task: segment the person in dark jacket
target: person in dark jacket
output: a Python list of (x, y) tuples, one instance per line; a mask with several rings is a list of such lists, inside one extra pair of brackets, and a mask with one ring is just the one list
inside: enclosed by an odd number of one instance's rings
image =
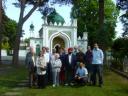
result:
[(29, 87), (33, 87), (31, 86), (36, 85), (36, 62), (35, 64), (36, 60), (36, 57), (34, 52), (34, 48), (32, 47), (30, 47), (30, 52), (29, 52), (26, 54), (25, 63), (27, 67), (29, 75)]
[(73, 52), (73, 48), (69, 48), (68, 51), (68, 53), (65, 58), (65, 63), (66, 61), (65, 68), (66, 73), (65, 71), (66, 75), (66, 84), (64, 85), (68, 85), (72, 83), (75, 73), (76, 59), (75, 55), (71, 52)]
[(87, 52), (85, 54), (85, 61), (86, 67), (88, 71), (88, 82), (90, 82), (91, 84), (92, 78), (91, 79), (92, 71), (92, 56), (93, 58), (91, 47), (89, 45), (87, 48)]
[(77, 67), (78, 67), (80, 62), (81, 62), (85, 63), (84, 56), (85, 58), (85, 54), (83, 53), (81, 48), (78, 48), (78, 53), (76, 53), (76, 57)]
[(65, 83), (65, 66), (66, 62), (65, 59), (66, 55), (63, 48), (62, 50), (61, 48), (60, 55), (60, 59), (62, 63), (60, 74), (60, 83), (63, 84)]

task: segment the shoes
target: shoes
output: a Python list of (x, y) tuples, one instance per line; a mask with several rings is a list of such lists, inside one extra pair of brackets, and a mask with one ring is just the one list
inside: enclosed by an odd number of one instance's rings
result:
[(65, 85), (66, 86), (68, 86), (67, 82)]
[(51, 85), (54, 87), (55, 87), (55, 84)]
[(74, 86), (74, 83), (70, 83), (71, 86)]

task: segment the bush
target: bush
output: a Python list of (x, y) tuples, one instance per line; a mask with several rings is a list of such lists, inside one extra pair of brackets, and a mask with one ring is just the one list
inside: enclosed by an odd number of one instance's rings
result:
[(123, 64), (122, 60), (118, 59), (116, 59), (112, 60), (112, 62), (111, 67), (117, 69), (121, 71), (123, 71)]

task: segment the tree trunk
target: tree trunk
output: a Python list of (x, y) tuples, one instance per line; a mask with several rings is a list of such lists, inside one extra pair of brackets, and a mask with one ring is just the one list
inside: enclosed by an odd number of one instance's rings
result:
[[(99, 42), (102, 46), (101, 46), (102, 48), (104, 44), (102, 44), (102, 38), (100, 41), (101, 35), (101, 34), (104, 30), (103, 31), (104, 27), (104, 0), (99, 0), (99, 30), (98, 34)], [(99, 39), (99, 37), (100, 37), (100, 38)], [(104, 49), (104, 48), (103, 47), (103, 49)]]
[(23, 0), (21, 3), (21, 10), (20, 14), (19, 21), (17, 29), (17, 33), (15, 41), (15, 44), (13, 52), (13, 59), (12, 64), (17, 65), (19, 62), (19, 54), (20, 42), (20, 38), (22, 34), (22, 28), (24, 23), (32, 14), (36, 9), (38, 6), (38, 4), (35, 4), (33, 8), (30, 10), (26, 16), (24, 16), (25, 4), (25, 0)]
[(104, 0), (99, 0), (99, 29), (101, 29), (102, 31), (104, 24)]
[(20, 39), (22, 32), (23, 23), (21, 22), (19, 22), (18, 25), (17, 29), (17, 33), (16, 37), (15, 44), (13, 52), (13, 59), (12, 64), (17, 65), (19, 64), (19, 53), (20, 43)]
[(0, 64), (2, 64), (1, 55), (2, 43), (2, 29), (1, 31), (2, 27), (2, 0), (0, 0)]
[(23, 23), (23, 19), (25, 7), (25, 0), (21, 0), (20, 14), (19, 20), (17, 28), (17, 29), (16, 33), (17, 32), (16, 36), (15, 43), (13, 51), (13, 57), (12, 64), (17, 65), (18, 65), (19, 61), (19, 51), (20, 43), (20, 39), (22, 32)]

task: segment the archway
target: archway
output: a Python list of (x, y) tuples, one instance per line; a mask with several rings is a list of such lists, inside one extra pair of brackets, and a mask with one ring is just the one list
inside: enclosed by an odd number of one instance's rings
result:
[[(71, 44), (71, 42), (70, 38), (66, 33), (60, 32), (56, 32), (56, 33), (51, 35), (49, 39), (51, 39), (49, 41), (51, 53), (52, 51), (52, 49), (56, 47), (54, 46), (57, 45), (57, 44), (61, 46), (61, 48), (69, 48)], [(56, 41), (56, 43), (53, 42)], [(59, 42), (60, 42), (60, 43), (59, 44)]]
[(55, 48), (57, 53), (59, 53), (61, 48), (65, 48), (65, 41), (60, 37), (58, 36), (53, 39), (53, 43), (52, 47)]

